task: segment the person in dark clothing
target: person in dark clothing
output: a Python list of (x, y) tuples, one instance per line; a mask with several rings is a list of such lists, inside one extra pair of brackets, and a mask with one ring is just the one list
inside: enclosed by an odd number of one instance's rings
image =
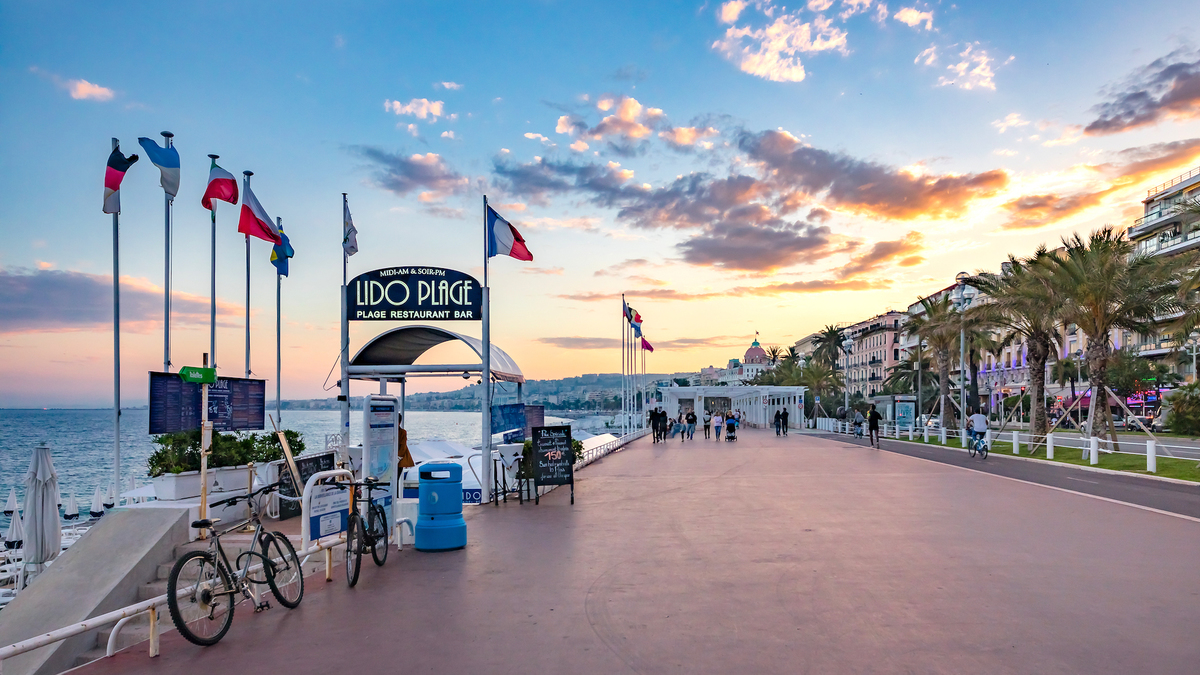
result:
[(777, 436), (781, 436), (781, 412), (778, 410), (776, 410), (773, 419), (774, 426)]
[(788, 426), (789, 414), (788, 410), (785, 408), (781, 411), (780, 415), (782, 431), (782, 436), (787, 436), (788, 432)]
[(697, 416), (693, 410), (689, 410), (685, 417), (686, 431), (688, 440), (692, 440), (693, 438), (697, 420)]
[(709, 410), (705, 410), (703, 417), (703, 430), (705, 439), (710, 439), (710, 431), (712, 419), (712, 416)]
[(871, 404), (867, 417), (869, 433), (869, 443), (875, 448), (879, 449), (879, 423), (883, 416), (877, 410), (875, 404)]

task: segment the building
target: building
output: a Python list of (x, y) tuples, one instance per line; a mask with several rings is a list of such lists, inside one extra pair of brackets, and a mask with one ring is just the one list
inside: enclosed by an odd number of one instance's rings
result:
[(842, 352), (838, 364), (843, 373), (847, 387), (851, 394), (860, 394), (866, 397), (880, 393), (890, 369), (902, 362), (904, 354), (901, 337), (907, 316), (903, 311), (888, 310), (884, 313), (850, 325), (843, 330), (843, 334), (853, 341), (849, 354)]
[(798, 357), (803, 360), (811, 359), (816, 347), (815, 342), (820, 333), (812, 333), (798, 340), (794, 344), (794, 348)]

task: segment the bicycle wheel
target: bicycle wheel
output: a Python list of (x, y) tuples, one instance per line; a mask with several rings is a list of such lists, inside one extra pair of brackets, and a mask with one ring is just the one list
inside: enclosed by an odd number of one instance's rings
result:
[(303, 574), (300, 561), (292, 545), (286, 536), (275, 531), (266, 542), (265, 556), (270, 561), (267, 581), (272, 593), (281, 604), (289, 609), (296, 608), (303, 598), (304, 588)]
[(986, 459), (990, 451), (989, 447), (985, 441), (979, 441), (980, 448), (979, 449), (980, 455), (982, 459)]
[(973, 457), (976, 455), (977, 450), (976, 446), (976, 442), (973, 440), (968, 443), (968, 451), (970, 456)]
[(223, 566), (219, 566), (213, 556), (205, 551), (193, 551), (186, 554), (175, 563), (168, 578), (167, 591), (168, 606), (173, 623), (185, 639), (200, 646), (210, 646), (220, 641), (230, 627), (235, 606), (234, 589), (229, 576)]
[(345, 568), (348, 586), (354, 587), (358, 580), (360, 570), (362, 550), (362, 524), (361, 517), (356, 513), (350, 513), (346, 535)]
[(373, 544), (371, 548), (372, 559), (377, 566), (383, 566), (388, 555), (389, 537), (389, 529), (383, 508), (377, 504), (372, 504), (368, 513), (369, 530)]

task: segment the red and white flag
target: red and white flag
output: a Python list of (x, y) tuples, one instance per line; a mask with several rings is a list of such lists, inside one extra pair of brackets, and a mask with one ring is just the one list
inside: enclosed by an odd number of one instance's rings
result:
[(238, 202), (239, 196), (237, 182), (233, 175), (217, 165), (214, 158), (211, 167), (207, 186), (201, 201), (203, 207), (207, 210), (213, 210), (212, 200), (215, 199), (234, 204)]
[(282, 244), (282, 239), (273, 219), (267, 214), (248, 185), (243, 196), (238, 228), (238, 232), (278, 244)]

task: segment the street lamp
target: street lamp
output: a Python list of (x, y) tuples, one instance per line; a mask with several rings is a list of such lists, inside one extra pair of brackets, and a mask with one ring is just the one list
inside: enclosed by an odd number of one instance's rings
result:
[[(976, 294), (975, 289), (965, 283), (971, 276), (966, 272), (961, 272), (956, 275), (956, 286), (952, 294), (952, 302), (960, 314), (960, 415), (965, 421), (966, 411), (966, 375), (965, 313)], [(944, 422), (944, 409), (943, 412), (943, 424)]]
[(844, 407), (847, 417), (849, 421), (849, 383), (850, 367), (849, 356), (851, 352), (854, 341), (852, 337), (846, 336), (842, 343), (843, 350), (846, 356), (846, 361), (844, 381)]
[(917, 350), (917, 384), (916, 388), (917, 402), (917, 420), (923, 427), (925, 423), (921, 421), (923, 408), (922, 393), (923, 350), (923, 338), (918, 337)]
[(1187, 343), (1189, 347), (1188, 351), (1192, 357), (1192, 379), (1193, 383), (1197, 382), (1197, 354), (1200, 353), (1200, 332), (1192, 331), (1189, 335), (1189, 339)]

